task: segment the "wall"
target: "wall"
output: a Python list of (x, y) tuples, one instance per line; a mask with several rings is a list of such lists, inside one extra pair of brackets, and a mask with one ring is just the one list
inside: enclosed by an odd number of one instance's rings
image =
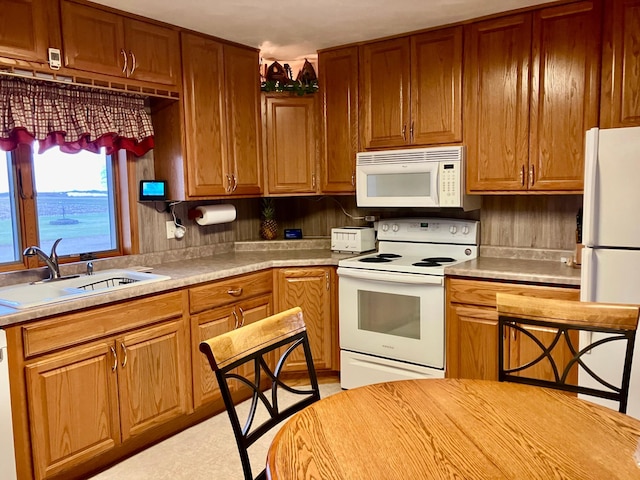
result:
[[(524, 195), (484, 196), (481, 210), (469, 212), (443, 209), (433, 210), (414, 208), (357, 208), (354, 195), (341, 196), (324, 196), (276, 198), (275, 207), (280, 239), (285, 228), (302, 228), (304, 238), (329, 237), (331, 228), (349, 225), (368, 225), (364, 221), (353, 218), (371, 214), (383, 218), (424, 216), (466, 218), (481, 220), (481, 245), (547, 249), (572, 250), (575, 246), (575, 216), (582, 203), (582, 195)], [(164, 207), (162, 203), (138, 203), (141, 253), (149, 253), (183, 248), (212, 245), (230, 242), (259, 240), (261, 198), (192, 202), (185, 202), (175, 206), (176, 215), (188, 229), (182, 240), (166, 239), (165, 221), (172, 219), (171, 214), (155, 210)], [(202, 227), (187, 218), (188, 209), (200, 204), (211, 204), (230, 203), (236, 206), (237, 220), (232, 223)], [(152, 153), (136, 160), (136, 174), (139, 179), (154, 178)]]

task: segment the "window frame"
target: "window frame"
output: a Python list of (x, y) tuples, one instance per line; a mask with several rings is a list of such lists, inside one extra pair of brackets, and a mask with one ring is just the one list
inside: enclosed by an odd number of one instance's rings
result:
[[(119, 257), (137, 251), (137, 241), (134, 241), (132, 231), (132, 219), (137, 226), (137, 211), (133, 208), (136, 204), (130, 201), (131, 190), (129, 180), (134, 172), (133, 159), (132, 155), (123, 151), (106, 156), (111, 162), (113, 178), (114, 213), (113, 217), (115, 222), (114, 228), (118, 245), (116, 249), (94, 253), (94, 259)], [(35, 187), (32, 148), (27, 145), (19, 145), (15, 150), (9, 153), (14, 185), (14, 200), (16, 204), (20, 231), (17, 237), (21, 244), (19, 248), (23, 249), (31, 245), (39, 245), (35, 194)], [(16, 271), (41, 267), (45, 265), (39, 258), (22, 256), (21, 260), (13, 262), (0, 264), (0, 272)], [(83, 260), (80, 255), (66, 256), (59, 257), (59, 264), (78, 262)]]

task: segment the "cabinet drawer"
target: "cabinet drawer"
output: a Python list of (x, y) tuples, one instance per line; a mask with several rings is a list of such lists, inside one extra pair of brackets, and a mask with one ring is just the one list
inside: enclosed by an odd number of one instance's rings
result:
[(272, 276), (271, 271), (263, 271), (261, 272), (235, 277), (230, 279), (199, 286), (189, 289), (189, 294), (190, 312), (195, 313), (221, 306), (256, 296), (272, 292)]
[(459, 279), (448, 279), (447, 284), (447, 293), (448, 301), (452, 303), (460, 303), (472, 305), (495, 307), (496, 303), (496, 293), (500, 292), (521, 295), (527, 295), (537, 297), (571, 300), (579, 300), (580, 291), (578, 288), (558, 287), (552, 287), (532, 285), (526, 285)]
[(187, 292), (173, 292), (140, 299), (60, 316), (26, 325), (23, 329), (24, 352), (25, 358), (114, 334), (122, 331), (147, 325), (159, 321), (183, 315), (183, 296)]

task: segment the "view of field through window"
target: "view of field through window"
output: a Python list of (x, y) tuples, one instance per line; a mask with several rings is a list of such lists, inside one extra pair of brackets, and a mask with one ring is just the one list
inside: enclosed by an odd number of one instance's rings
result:
[[(53, 243), (58, 237), (63, 239), (57, 249), (58, 255), (76, 255), (82, 253), (105, 251), (117, 248), (117, 243), (113, 186), (113, 173), (109, 156), (84, 151), (74, 154), (61, 153), (57, 147), (48, 150), (42, 154), (37, 154), (37, 147), (34, 147), (33, 159), (34, 173), (34, 189), (36, 193), (37, 227), (40, 247), (48, 254)], [(0, 262), (12, 262), (20, 259), (22, 246), (18, 245), (17, 234), (19, 225), (13, 200), (15, 191), (9, 168), (0, 170)]]

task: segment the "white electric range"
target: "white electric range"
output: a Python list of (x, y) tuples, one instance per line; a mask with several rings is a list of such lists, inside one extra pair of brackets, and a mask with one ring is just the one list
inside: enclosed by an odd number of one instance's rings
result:
[(445, 267), (476, 258), (478, 254), (479, 222), (470, 220), (431, 218), (404, 218), (381, 220), (378, 225), (378, 251), (340, 261), (338, 270), (339, 280), (340, 341), (341, 355), (341, 387), (348, 388), (385, 381), (413, 378), (444, 377), (445, 359), (445, 307), (444, 274)]

